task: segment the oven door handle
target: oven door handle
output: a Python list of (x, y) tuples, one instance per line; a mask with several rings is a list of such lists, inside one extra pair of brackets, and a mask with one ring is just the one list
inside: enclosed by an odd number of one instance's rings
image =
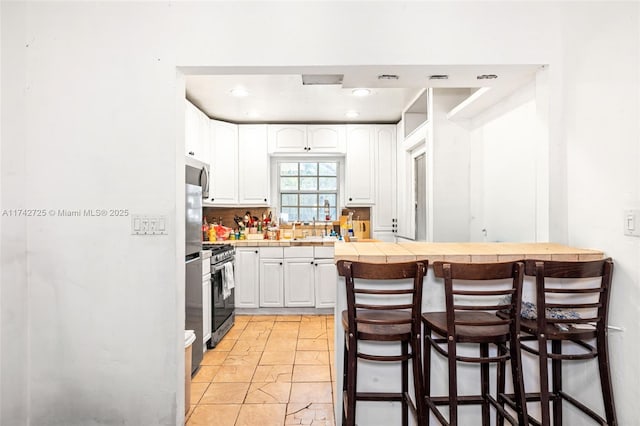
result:
[(213, 273), (217, 272), (223, 269), (225, 264), (234, 261), (234, 258), (231, 258), (216, 266), (213, 266), (211, 272), (212, 273)]

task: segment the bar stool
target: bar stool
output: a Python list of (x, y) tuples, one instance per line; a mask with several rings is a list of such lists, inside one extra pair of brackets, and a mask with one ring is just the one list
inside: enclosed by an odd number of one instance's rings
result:
[[(441, 424), (454, 426), (458, 424), (458, 405), (481, 405), (482, 426), (489, 426), (491, 406), (496, 410), (499, 421), (504, 417), (513, 424), (525, 425), (526, 416), (518, 335), (524, 266), (522, 262), (474, 263), (433, 262), (435, 277), (444, 278), (446, 312), (428, 312), (421, 314), (424, 328), (424, 350), (425, 404)], [(448, 359), (448, 396), (431, 396), (431, 348)], [(480, 395), (458, 395), (457, 362), (480, 364)], [(505, 392), (505, 365), (510, 359), (515, 395), (517, 420), (505, 409), (499, 395)], [(490, 394), (489, 373), (489, 363), (497, 363), (496, 376), (496, 398)], [(460, 355), (459, 346), (479, 345), (479, 355)], [(449, 405), (449, 421), (437, 406)], [(504, 319), (495, 315), (498, 310), (508, 310), (509, 314)], [(490, 345), (496, 346), (495, 354), (490, 355)]]
[[(424, 420), (422, 413), (422, 382), (420, 336), (420, 318), (423, 280), (426, 274), (428, 261), (418, 262), (383, 264), (343, 261), (339, 261), (337, 267), (339, 275), (345, 277), (347, 301), (347, 309), (341, 313), (344, 333), (343, 408), (342, 425), (356, 425), (356, 401), (400, 401), (402, 408), (402, 426), (408, 426), (408, 407), (421, 425)], [(381, 362), (401, 362), (401, 392), (357, 392), (357, 377), (358, 359)], [(400, 342), (399, 355), (387, 355), (364, 353), (358, 345), (358, 341), (378, 342), (385, 346), (390, 342)], [(415, 401), (409, 394), (408, 360), (412, 361), (413, 380), (415, 392)], [(412, 279), (412, 284), (407, 284), (406, 279)]]
[[(525, 275), (535, 277), (536, 289), (536, 310), (535, 319), (522, 319), (520, 323), (522, 346), (522, 350), (537, 355), (539, 360), (540, 393), (526, 393), (527, 400), (540, 401), (541, 411), (541, 422), (529, 417), (532, 424), (550, 425), (550, 415), (549, 400), (553, 401), (553, 424), (557, 426), (562, 424), (562, 404), (564, 399), (600, 424), (617, 425), (609, 363), (607, 332), (609, 295), (612, 279), (613, 261), (609, 258), (595, 261), (549, 261), (527, 260), (525, 264)], [(604, 418), (566, 392), (562, 385), (562, 361), (593, 359), (597, 358), (605, 414)], [(551, 359), (552, 389), (549, 392), (548, 363)], [(551, 341), (551, 354), (546, 344)], [(563, 349), (575, 349), (563, 354)], [(538, 315), (541, 310), (546, 315)], [(530, 341), (538, 342), (532, 345)]]

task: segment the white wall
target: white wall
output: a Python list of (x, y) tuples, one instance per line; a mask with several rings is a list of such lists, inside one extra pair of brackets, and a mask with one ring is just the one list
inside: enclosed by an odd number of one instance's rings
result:
[(473, 119), (471, 135), (472, 153), (471, 197), (473, 197), (470, 230), (473, 241), (530, 242), (536, 241), (537, 185), (538, 162), (536, 161), (537, 145), (547, 143), (538, 139), (536, 132), (536, 118), (535, 85), (531, 82), (494, 106)]
[[(175, 66), (316, 65), (349, 64), (550, 63), (549, 84), (550, 239), (560, 242), (603, 249), (616, 260), (612, 322), (628, 329), (612, 336), (613, 369), (621, 424), (632, 424), (639, 415), (637, 375), (623, 374), (623, 366), (631, 365), (639, 348), (633, 325), (637, 319), (640, 250), (636, 239), (621, 236), (621, 210), (638, 203), (638, 105), (639, 5), (634, 3), (472, 2), (307, 3), (227, 2), (197, 3), (2, 3), (2, 208), (118, 208), (128, 208), (133, 212), (166, 214), (170, 219), (169, 237), (131, 237), (127, 218), (84, 218), (2, 219), (2, 424), (155, 424), (178, 424), (182, 418), (181, 396), (183, 290), (178, 283), (183, 273), (181, 240), (182, 202), (180, 179), (182, 116), (179, 99), (182, 86)], [(580, 386), (590, 399), (599, 397), (593, 386)], [(591, 381), (592, 373), (581, 372), (571, 382)]]
[(433, 193), (431, 199), (433, 215), (433, 242), (440, 242), (469, 241), (470, 201), (470, 138), (469, 131), (459, 124), (447, 119), (447, 113), (470, 95), (468, 89), (433, 89), (433, 169), (431, 177), (433, 182)]

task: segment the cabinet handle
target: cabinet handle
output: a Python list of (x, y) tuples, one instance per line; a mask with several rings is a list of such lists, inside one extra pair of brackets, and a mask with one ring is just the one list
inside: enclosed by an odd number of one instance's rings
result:
[(350, 196), (349, 201), (352, 201), (352, 198)]
[(267, 198), (264, 198), (264, 202), (267, 202)]
[(281, 263), (280, 261), (279, 265), (283, 265), (282, 261)]
[(255, 250), (255, 254), (258, 254), (258, 250)]
[(311, 149), (311, 147), (308, 147), (307, 150), (310, 151)]
[(193, 156), (196, 154), (192, 151), (191, 150), (188, 154), (192, 156)]
[(313, 261), (309, 262), (312, 264), (310, 265), (314, 265), (314, 262)]

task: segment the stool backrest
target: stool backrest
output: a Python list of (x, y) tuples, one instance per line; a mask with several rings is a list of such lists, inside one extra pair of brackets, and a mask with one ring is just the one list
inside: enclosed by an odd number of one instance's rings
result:
[[(427, 271), (428, 261), (397, 263), (375, 263), (355, 262), (340, 260), (337, 265), (338, 275), (345, 277), (349, 329), (357, 332), (359, 323), (365, 323), (379, 325), (389, 325), (412, 324), (412, 331), (419, 332), (422, 298), (423, 281)], [(359, 317), (357, 312), (362, 309), (384, 312), (404, 310), (411, 312), (410, 319), (390, 316), (373, 319)], [(412, 278), (412, 285), (404, 285), (396, 281), (405, 281)], [(361, 280), (367, 280), (366, 285), (360, 285)], [(372, 280), (378, 282), (372, 284)]]
[[(448, 334), (457, 340), (457, 329), (461, 326), (472, 326), (478, 329), (508, 325), (511, 333), (517, 333), (519, 327), (524, 267), (523, 262), (471, 263), (462, 263), (444, 262), (438, 261), (433, 264), (435, 277), (444, 278), (445, 284), (445, 299)], [(472, 312), (495, 312), (502, 311), (508, 311), (510, 315), (503, 317), (495, 316), (495, 320), (488, 321), (484, 319), (480, 321), (475, 320)]]
[[(605, 328), (607, 324), (609, 297), (610, 288), (612, 282), (613, 262), (610, 257), (602, 260), (590, 261), (559, 261), (525, 260), (525, 275), (536, 277), (536, 290), (537, 322), (540, 330), (545, 330), (547, 324), (556, 324), (560, 326), (564, 323), (579, 324), (595, 324), (596, 328)], [(540, 314), (545, 311), (545, 315)]]

